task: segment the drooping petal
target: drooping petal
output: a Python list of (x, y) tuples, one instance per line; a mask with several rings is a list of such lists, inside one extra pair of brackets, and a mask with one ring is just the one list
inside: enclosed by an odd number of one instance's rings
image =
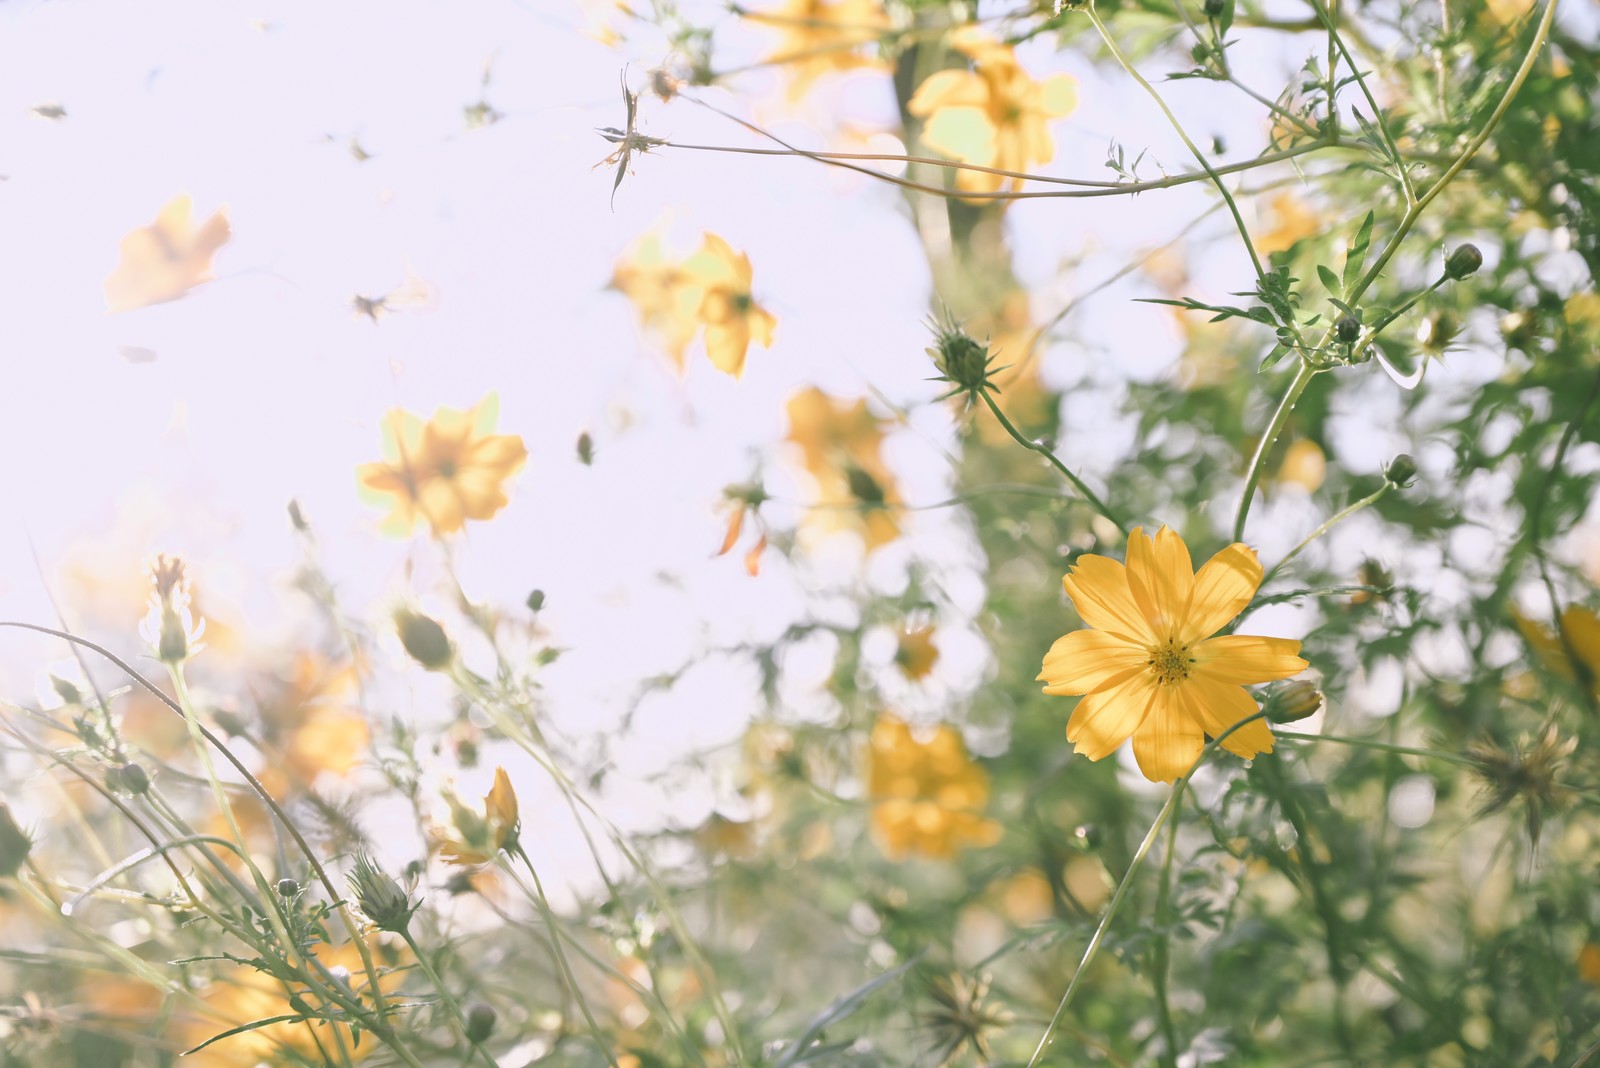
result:
[(1149, 712), (1157, 691), (1153, 677), (1140, 666), (1106, 686), (1082, 698), (1072, 713), (1066, 732), (1067, 740), (1073, 743), (1077, 752), (1091, 760), (1099, 760), (1115, 751), (1140, 727)]
[(1217, 682), (1236, 684), (1253, 684), (1287, 678), (1305, 669), (1309, 663), (1298, 655), (1301, 645), (1299, 641), (1280, 638), (1249, 635), (1225, 635), (1204, 640), (1194, 647), (1195, 672)]
[(1272, 751), (1274, 743), (1269, 724), (1263, 719), (1257, 719), (1228, 734), (1226, 733), (1242, 720), (1256, 714), (1260, 708), (1253, 696), (1242, 687), (1197, 676), (1177, 688), (1184, 696), (1186, 707), (1196, 716), (1207, 734), (1216, 739), (1227, 734), (1221, 744), (1224, 749), (1247, 760), (1261, 753)]
[(1046, 682), (1044, 693), (1059, 695), (1075, 695), (1089, 693), (1131, 670), (1143, 667), (1149, 655), (1143, 647), (1133, 644), (1108, 631), (1085, 629), (1069, 633), (1056, 641), (1044, 658), (1042, 670), (1036, 679)]
[(1141, 772), (1152, 782), (1171, 782), (1189, 771), (1205, 746), (1201, 724), (1186, 711), (1173, 685), (1157, 688), (1148, 714), (1133, 736), (1134, 753)]
[(1148, 620), (1133, 597), (1124, 565), (1107, 557), (1087, 555), (1080, 558), (1063, 582), (1064, 589), (1080, 615), (1090, 626), (1120, 635), (1132, 642), (1149, 646), (1157, 642)]
[(1181, 642), (1194, 643), (1213, 634), (1240, 613), (1249, 602), (1262, 580), (1263, 570), (1254, 550), (1241, 543), (1234, 543), (1220, 551), (1203, 566), (1195, 578), (1188, 616), (1182, 625), (1179, 637)]

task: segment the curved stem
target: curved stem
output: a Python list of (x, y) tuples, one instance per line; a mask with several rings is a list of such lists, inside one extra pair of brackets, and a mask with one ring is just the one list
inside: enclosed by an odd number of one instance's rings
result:
[(988, 389), (984, 388), (977, 391), (1003, 427), (1014, 440), (1024, 447), (1044, 457), (1082, 496), (1098, 513), (1111, 522), (1125, 535), (1129, 532), (1126, 526), (1097, 495), (1048, 448), (1039, 442), (1029, 440), (1009, 420), (993, 398)]
[(1236, 514), (1233, 530), (1233, 541), (1242, 541), (1250, 506), (1269, 453), (1287, 422), (1290, 414), (1311, 380), (1319, 371), (1302, 357), (1300, 364), (1266, 429), (1258, 442), (1248, 470)]
[(1269, 582), (1302, 551), (1341, 522), (1379, 500), (1393, 488), (1393, 483), (1385, 482), (1378, 490), (1348, 506), (1324, 522), (1280, 560), (1265, 576), (1260, 585), (1264, 586)]
[(450, 1015), (452, 1028), (460, 1039), (469, 1045), (468, 1062), (474, 1053), (482, 1057), (485, 1062), (494, 1068), (496, 1063), (482, 1047), (467, 1035), (465, 1019), (459, 1004), (451, 994), (443, 980), (432, 966), (426, 954), (416, 941), (408, 927), (402, 927), (399, 933), (432, 985), (439, 993)]

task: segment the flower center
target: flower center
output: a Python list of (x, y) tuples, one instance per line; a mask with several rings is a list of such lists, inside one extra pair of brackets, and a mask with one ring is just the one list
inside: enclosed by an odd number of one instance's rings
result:
[(1190, 646), (1186, 644), (1179, 644), (1174, 637), (1169, 637), (1165, 643), (1149, 649), (1147, 663), (1156, 677), (1158, 684), (1171, 684), (1187, 680), (1197, 659), (1190, 656)]

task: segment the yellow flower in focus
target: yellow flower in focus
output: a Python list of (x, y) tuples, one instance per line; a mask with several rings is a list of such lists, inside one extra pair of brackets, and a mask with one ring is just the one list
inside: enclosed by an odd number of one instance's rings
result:
[[(1152, 538), (1136, 527), (1129, 536), (1126, 564), (1098, 555), (1083, 555), (1063, 581), (1064, 590), (1089, 628), (1059, 638), (1045, 656), (1039, 677), (1047, 694), (1084, 695), (1073, 711), (1066, 731), (1077, 752), (1097, 761), (1117, 750), (1131, 735), (1139, 769), (1151, 781), (1169, 782), (1186, 773), (1200, 755), (1206, 735), (1215, 738), (1259, 711), (1257, 701), (1243, 686), (1291, 677), (1307, 667), (1297, 640), (1239, 635), (1209, 637), (1241, 613), (1262, 581), (1263, 571), (1254, 551), (1240, 542), (1224, 548), (1195, 574), (1185, 542), (1166, 526)], [(1230, 752), (1247, 759), (1274, 748), (1268, 723), (1258, 718), (1230, 734), (1221, 744)]]
[(749, 344), (754, 340), (767, 349), (772, 345), (776, 319), (752, 299), (751, 290), (753, 271), (747, 254), (736, 253), (721, 237), (708, 233), (704, 236), (701, 249), (684, 262), (683, 271), (690, 287), (701, 294), (696, 316), (705, 327), (704, 342), (707, 355), (716, 368), (737, 378), (742, 374)]
[(163, 206), (153, 224), (130, 231), (121, 242), (119, 263), (104, 284), (108, 311), (119, 312), (179, 299), (194, 287), (213, 279), (212, 259), (217, 250), (232, 237), (225, 209), (219, 209), (197, 229), (193, 223), (191, 198), (181, 194)]
[(772, 25), (782, 33), (781, 43), (765, 63), (785, 66), (790, 74), (789, 95), (791, 100), (799, 99), (817, 78), (826, 74), (882, 65), (881, 60), (862, 54), (863, 47), (873, 43), (891, 26), (880, 0), (783, 0), (771, 9), (745, 14), (748, 20)]
[(1593, 611), (1580, 605), (1570, 605), (1561, 613), (1561, 629), (1571, 647), (1571, 656), (1560, 634), (1533, 621), (1514, 608), (1511, 612), (1515, 625), (1543, 664), (1563, 679), (1585, 682), (1600, 696), (1600, 617)]
[(1268, 207), (1273, 228), (1253, 238), (1258, 253), (1264, 256), (1286, 251), (1300, 241), (1318, 234), (1322, 229), (1319, 218), (1310, 205), (1292, 193), (1285, 192), (1275, 196)]
[(466, 412), (441, 406), (429, 422), (403, 410), (391, 410), (385, 422), (384, 462), (361, 465), (356, 473), (362, 488), (392, 499), (392, 511), (382, 526), (383, 533), (405, 536), (422, 520), (437, 536), (460, 532), (467, 519), (488, 520), (508, 503), (505, 484), (525, 464), (527, 453), (520, 436), (491, 434), (498, 415), (498, 400), (492, 393)]
[[(1018, 65), (1013, 48), (973, 28), (964, 28), (951, 35), (951, 46), (973, 60), (975, 70), (943, 70), (935, 73), (921, 83), (907, 106), (911, 114), (925, 121), (921, 140), (935, 151), (967, 164), (1023, 172), (1054, 159), (1054, 144), (1048, 123), (1072, 113), (1076, 104), (1076, 80), (1062, 73), (1037, 82)], [(987, 193), (1020, 188), (1020, 180), (978, 171), (957, 171), (956, 187), (964, 192)]]
[(991, 845), (1002, 836), (1000, 825), (981, 816), (989, 795), (988, 773), (970, 759), (959, 732), (948, 726), (939, 726), (927, 741), (919, 741), (905, 722), (891, 715), (883, 715), (873, 727), (868, 752), (868, 792), (873, 803), (872, 824), (875, 837), (889, 858), (900, 859), (912, 853), (935, 858), (949, 858), (965, 847)]
[[(835, 527), (854, 526), (861, 531), (869, 551), (896, 539), (901, 531), (892, 511), (901, 503), (896, 484), (881, 455), (884, 422), (871, 413), (864, 398), (851, 402), (835, 399), (814, 386), (792, 396), (785, 407), (791, 424), (787, 440), (799, 446), (805, 468), (817, 484), (823, 502), (832, 507), (814, 510), (812, 515)], [(857, 507), (836, 507), (850, 501)]]
[(452, 811), (453, 837), (446, 831), (438, 831), (440, 839), (439, 853), (448, 863), (463, 865), (485, 864), (491, 861), (502, 851), (517, 848), (520, 829), (519, 805), (514, 790), (503, 767), (497, 767), (491, 789), (484, 799), (484, 813), (481, 817), (452, 794), (446, 797)]
[(898, 643), (894, 661), (908, 678), (915, 681), (924, 678), (931, 672), (939, 657), (939, 651), (932, 641), (935, 628), (930, 624), (918, 627), (902, 629), (898, 637)]

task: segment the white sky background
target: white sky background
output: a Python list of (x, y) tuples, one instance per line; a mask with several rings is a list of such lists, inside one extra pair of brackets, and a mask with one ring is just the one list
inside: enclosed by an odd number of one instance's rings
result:
[[(573, 651), (549, 675), (557, 712), (571, 729), (605, 729), (638, 678), (681, 665), (700, 645), (771, 635), (805, 610), (804, 582), (772, 556), (760, 580), (746, 578), (736, 556), (714, 561), (721, 487), (755, 472), (755, 449), (781, 460), (785, 397), (808, 382), (851, 397), (873, 385), (901, 403), (934, 396), (925, 355), (928, 271), (896, 190), (802, 161), (668, 151), (640, 159), (610, 208), (610, 170), (590, 167), (610, 150), (592, 128), (623, 123), (617, 72), (628, 61), (636, 88), (663, 51), (644, 37), (617, 52), (582, 36), (579, 12), (564, 0), (435, 3), (127, 4), (11, 1), (0, 15), (0, 407), (0, 619), (52, 620), (26, 539), (36, 542), (48, 573), (86, 536), (115, 546), (133, 568), (158, 549), (193, 555), (202, 587), (231, 603), (250, 632), (288, 642), (301, 616), (282, 586), (300, 557), (283, 510), (296, 497), (318, 530), (325, 563), (351, 607), (376, 619), (406, 586), (405, 561), (428, 554), (375, 533), (381, 513), (356, 497), (354, 468), (380, 457), (380, 415), (395, 403), (424, 415), (499, 391), (502, 430), (523, 436), (531, 454), (506, 511), (465, 538), (460, 564), (469, 591), (512, 607), (542, 586), (553, 640)], [(742, 382), (718, 374), (695, 352), (682, 382), (636, 333), (632, 306), (605, 287), (617, 259), (637, 237), (658, 226), (686, 254), (709, 229), (752, 257), (756, 297), (779, 318), (777, 346), (752, 350)], [(1009, 211), (1019, 266), (1041, 316), (1176, 231), (1212, 200), (1194, 187), (1135, 198), (1021, 203)], [(179, 192), (192, 195), (197, 221), (226, 204), (234, 236), (216, 257), (217, 280), (172, 303), (108, 316), (102, 290), (123, 238)], [(1040, 43), (1021, 52), (1036, 78), (1064, 68), (1080, 78), (1080, 110), (1059, 125), (1055, 173), (1100, 178), (1111, 137), (1180, 171), (1189, 160), (1150, 102), (1120, 75)], [(1060, 384), (1166, 375), (1179, 349), (1167, 311), (1126, 301), (1149, 290), (1135, 278), (1096, 299), (1046, 356), (1046, 376)], [(650, 771), (687, 746), (730, 740), (757, 703), (745, 670), (713, 661), (677, 695), (653, 702), (623, 760)], [(775, 78), (755, 75), (742, 95), (706, 94), (811, 146), (827, 143), (829, 118), (887, 126), (892, 102), (884, 82), (864, 74), (826, 84), (807, 117), (782, 110)], [(907, 522), (915, 538), (877, 553), (867, 577), (894, 590), (910, 553), (946, 562), (962, 609), (977, 607), (973, 552), (955, 515), (921, 512)], [(1265, 141), (1260, 111), (1229, 87), (1184, 82), (1170, 93), (1198, 140), (1222, 133), (1232, 160), (1253, 156)], [(943, 408), (924, 407), (888, 451), (911, 503), (946, 497), (951, 423)], [(1081, 392), (1069, 404), (1062, 453), (1093, 479), (1130, 439), (1106, 414), (1105, 395)], [(698, 107), (641, 99), (643, 131), (690, 141), (753, 144), (751, 136)], [(1309, 501), (1285, 495), (1258, 511), (1251, 534), (1270, 560), (1323, 518)], [(1337, 445), (1341, 462), (1366, 471), (1413, 444), (1378, 410)], [(370, 321), (352, 315), (350, 299), (396, 288), (409, 268), (438, 289), (438, 306)], [(0, 638), (0, 686), (24, 698), (61, 648), (12, 635)], [(1247, 32), (1234, 64), (1273, 97), (1304, 56), (1264, 51)], [(1221, 242), (1198, 263), (1212, 295), (1244, 287), (1248, 272), (1236, 243)], [(960, 690), (982, 670), (982, 650), (952, 634), (942, 681)], [(771, 48), (772, 36), (734, 29), (719, 62), (729, 66)], [(485, 62), (493, 62), (486, 98), (504, 121), (469, 132), (462, 109), (478, 100)], [(1461, 353), (1441, 373), (1484, 379), (1499, 373), (1499, 359)], [(783, 463), (766, 464), (769, 488), (791, 502), (807, 491)], [(597, 442), (594, 467), (578, 464), (573, 443), (586, 430)], [(136, 618), (119, 635), (95, 620), (94, 635), (130, 649)], [(843, 545), (819, 572), (847, 576), (853, 560)], [(1257, 629), (1295, 634), (1292, 616), (1261, 616)], [(30, 107), (61, 103), (66, 119), (43, 121)], [(128, 363), (122, 346), (154, 350), (153, 363)], [(358, 163), (346, 146), (353, 136), (373, 158)], [(1201, 234), (1226, 234), (1221, 214)]]

